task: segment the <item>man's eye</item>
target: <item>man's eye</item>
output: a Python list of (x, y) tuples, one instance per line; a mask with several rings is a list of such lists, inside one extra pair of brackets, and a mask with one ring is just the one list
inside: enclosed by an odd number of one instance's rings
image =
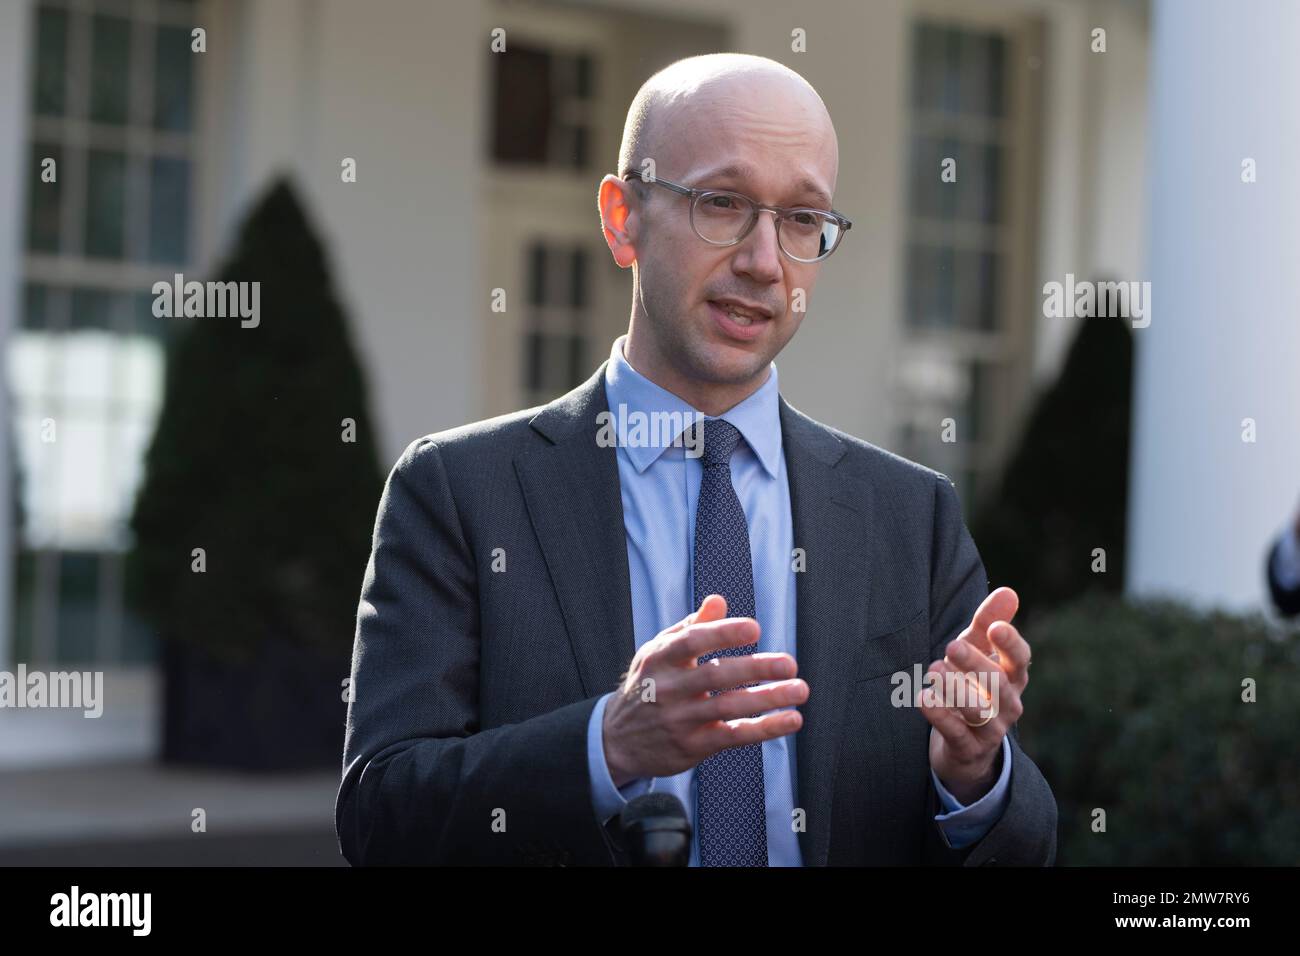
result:
[(725, 196), (715, 196), (708, 199), (708, 204), (720, 209), (730, 209), (735, 208), (735, 201), (733, 197)]

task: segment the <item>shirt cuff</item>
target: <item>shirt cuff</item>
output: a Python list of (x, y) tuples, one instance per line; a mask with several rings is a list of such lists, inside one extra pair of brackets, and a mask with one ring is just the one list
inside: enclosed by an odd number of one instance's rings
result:
[(931, 772), (935, 787), (945, 811), (934, 817), (951, 848), (959, 849), (979, 841), (984, 837), (1002, 815), (1009, 798), (1009, 783), (1011, 768), (1011, 746), (1005, 734), (1002, 741), (1002, 768), (998, 779), (988, 793), (969, 805), (963, 805), (945, 788), (931, 767)]
[(603, 739), (603, 717), (606, 705), (613, 691), (599, 698), (592, 712), (589, 722), (587, 736), (587, 755), (592, 801), (598, 820), (602, 826), (614, 816), (620, 813), (630, 800), (654, 789), (655, 778), (636, 778), (621, 788), (615, 787), (609, 772), (605, 758)]
[(1300, 544), (1294, 531), (1288, 528), (1281, 536), (1273, 553), (1272, 568), (1274, 579), (1282, 591), (1293, 591), (1300, 587)]

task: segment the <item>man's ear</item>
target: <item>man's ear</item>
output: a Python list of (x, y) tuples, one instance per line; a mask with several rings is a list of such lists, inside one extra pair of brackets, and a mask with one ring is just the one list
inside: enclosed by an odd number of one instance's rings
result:
[(621, 268), (629, 268), (636, 260), (635, 238), (639, 224), (639, 213), (636, 208), (637, 200), (630, 184), (610, 174), (602, 179), (598, 195), (598, 207), (604, 236), (617, 265)]

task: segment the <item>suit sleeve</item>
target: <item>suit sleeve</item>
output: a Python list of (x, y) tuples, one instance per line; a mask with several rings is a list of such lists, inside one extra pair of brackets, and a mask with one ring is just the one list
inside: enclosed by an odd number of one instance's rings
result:
[[(1052, 791), (1034, 762), (1020, 749), (1016, 724), (1012, 725), (1007, 736), (1012, 756), (1007, 803), (999, 819), (980, 840), (959, 849), (949, 846), (936, 822), (929, 819), (925, 855), (927, 862), (946, 865), (1014, 865), (1049, 866), (1055, 863), (1057, 808)], [(943, 475), (937, 477), (931, 583), (931, 660), (943, 658), (947, 645), (965, 629), (989, 591), (989, 582), (977, 549), (962, 519), (960, 502), (950, 481)], [(929, 816), (944, 812), (932, 780), (929, 786)]]
[(583, 700), (522, 722), (483, 730), (478, 726), (479, 638), (477, 574), (437, 444), (423, 438), (409, 446), (388, 477), (378, 510), (371, 552), (362, 587), (355, 635), (342, 778), (334, 812), (341, 851), (351, 864), (608, 864), (617, 860), (608, 834), (598, 823), (592, 801), (587, 764), (587, 724), (598, 698)]
[(955, 849), (961, 849), (975, 842), (987, 833), (1004, 812), (1009, 794), (1009, 783), (1011, 768), (1011, 756), (1009, 740), (1004, 736), (998, 761), (999, 773), (994, 785), (981, 797), (969, 805), (962, 804), (943, 785), (935, 772), (931, 770), (932, 784), (938, 793), (943, 811), (935, 817), (948, 845)]
[(1300, 542), (1291, 530), (1287, 529), (1277, 539), (1269, 551), (1266, 564), (1266, 573), (1270, 594), (1275, 606), (1282, 617), (1300, 616)]

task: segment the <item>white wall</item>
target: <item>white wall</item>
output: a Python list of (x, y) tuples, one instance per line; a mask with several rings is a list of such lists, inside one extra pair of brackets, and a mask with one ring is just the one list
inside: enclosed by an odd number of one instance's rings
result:
[[(1132, 478), (1128, 587), (1137, 594), (1175, 593), (1205, 604), (1239, 607), (1258, 605), (1264, 598), (1263, 559), (1269, 540), (1294, 513), (1300, 490), (1300, 290), (1295, 280), (1300, 256), (1300, 182), (1294, 172), (1300, 149), (1300, 112), (1295, 108), (1300, 72), (1294, 39), (1300, 35), (1300, 5), (1280, 0), (1261, 0), (1248, 15), (1207, 0), (1161, 0), (1155, 6), (1152, 74), (1151, 255), (1154, 309), (1150, 327), (1137, 333), (1136, 458)], [(1257, 160), (1258, 182), (1245, 185), (1239, 177), (1244, 156)], [(1242, 442), (1242, 419), (1257, 422), (1257, 442)]]
[[(204, 251), (209, 256), (226, 247), (232, 226), (277, 173), (291, 170), (325, 239), (341, 301), (350, 316), (367, 369), (381, 453), (387, 467), (414, 437), (477, 417), (478, 323), (486, 298), (480, 295), (477, 217), (479, 144), (483, 114), (482, 46), (467, 41), (467, 31), (448, 26), (449, 18), (477, 22), (475, 10), (411, 0), (386, 0), (381, 9), (344, 0), (277, 0), (271, 3), (244, 1), (221, 9), (213, 29), (228, 40), (205, 98), (213, 112), (211, 164), (204, 171)], [(340, 162), (345, 156), (357, 160), (357, 183), (342, 183)]]

